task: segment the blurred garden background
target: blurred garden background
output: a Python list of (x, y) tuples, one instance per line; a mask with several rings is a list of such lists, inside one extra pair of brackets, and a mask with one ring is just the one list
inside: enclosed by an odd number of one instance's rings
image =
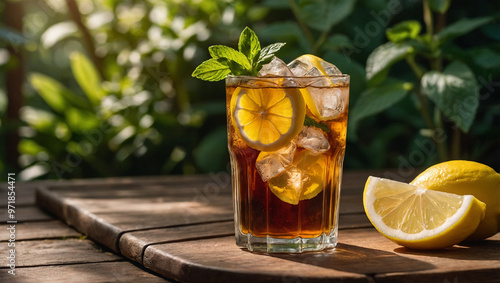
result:
[(239, 0), (23, 0), (0, 1), (0, 165), (1, 179), (5, 179), (8, 172), (16, 172), (19, 179), (59, 179), (124, 176), (209, 173), (228, 170), (224, 82), (211, 83), (192, 78), (191, 74), (197, 65), (209, 58), (208, 47), (217, 43), (237, 48), (238, 37), (245, 26), (251, 27), (259, 37), (263, 46), (276, 42), (288, 43), (277, 55), (287, 63), (304, 53), (315, 54), (336, 65), (351, 77), (348, 138), (344, 170), (376, 168), (400, 168), (402, 172), (451, 159), (466, 159), (485, 163), (500, 172), (500, 1), (431, 0), (423, 1), (373, 0), (269, 0), (261, 1)]

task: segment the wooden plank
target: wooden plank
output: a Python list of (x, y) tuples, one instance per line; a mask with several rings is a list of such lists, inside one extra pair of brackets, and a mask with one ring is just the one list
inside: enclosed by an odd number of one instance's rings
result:
[[(25, 240), (46, 239), (77, 237), (79, 237), (82, 235), (69, 227), (60, 221), (56, 220), (51, 221), (35, 222), (21, 223), (15, 224), (15, 241)], [(0, 227), (0, 241), (5, 241), (9, 240), (10, 234), (9, 230), (6, 229), (11, 226), (8, 224), (2, 224)]]
[(222, 181), (217, 183), (215, 177), (188, 178), (186, 183), (180, 182), (175, 177), (164, 184), (150, 182), (126, 184), (118, 186), (113, 184), (94, 186), (84, 186), (41, 188), (37, 189), (37, 204), (55, 214), (69, 225), (115, 251), (118, 251), (118, 238), (123, 232), (131, 231), (208, 222), (232, 220), (233, 216), (231, 196), (231, 189)]
[[(15, 206), (17, 207), (27, 205), (34, 205), (35, 203), (34, 193), (36, 189), (36, 186), (24, 185), (21, 183), (16, 183), (14, 191), (15, 193)], [(8, 203), (8, 198), (7, 198), (9, 190), (8, 191), (7, 183), (3, 182), (0, 186), (0, 195), (2, 196), (0, 199), (0, 207), (6, 207)]]
[(15, 210), (15, 219), (9, 219), (7, 213), (2, 213), (0, 217), (0, 222), (5, 222), (9, 220), (17, 220), (19, 224), (21, 222), (43, 221), (47, 220), (51, 220), (54, 218), (39, 208), (35, 206), (22, 206), (20, 207), (16, 207)]
[[(207, 175), (175, 176), (153, 176), (131, 177), (122, 177), (99, 179), (75, 179), (70, 181), (64, 180), (48, 180), (29, 182), (16, 182), (15, 188), (16, 196), (16, 206), (23, 206), (35, 204), (35, 190), (40, 187), (49, 187), (53, 188), (62, 186), (67, 187), (69, 181), (74, 186), (86, 186), (90, 187), (101, 186), (116, 186), (125, 185), (152, 184), (157, 184), (165, 186), (175, 186), (181, 183), (190, 186), (193, 184), (206, 184), (202, 188), (208, 188), (208, 190), (216, 185), (220, 187), (230, 187), (230, 178), (227, 173), (221, 172), (219, 173), (211, 173)], [(3, 182), (0, 186), (0, 195), (7, 195), (7, 184)], [(0, 207), (7, 206), (7, 198), (0, 198)]]
[(224, 222), (195, 225), (158, 229), (125, 233), (120, 239), (119, 249), (123, 255), (137, 262), (142, 263), (143, 250), (148, 246), (154, 244), (193, 240), (210, 237), (216, 237), (234, 235), (234, 225), (233, 220), (229, 222)]
[[(315, 258), (324, 254), (322, 253), (310, 253), (299, 255), (288, 255), (284, 257), (279, 255), (251, 253), (240, 249), (234, 244), (234, 237), (215, 238), (193, 241), (147, 246), (144, 256), (144, 266), (165, 276), (181, 282), (269, 282), (273, 281), (280, 282), (330, 282), (335, 279), (344, 282), (372, 282), (371, 278), (363, 274), (358, 274), (334, 269), (335, 263), (328, 266), (318, 265)], [(300, 258), (304, 259), (301, 263), (296, 260)]]
[[(48, 240), (22, 241), (16, 242), (15, 250), (16, 258), (16, 267), (35, 266), (63, 264), (85, 263), (92, 262), (103, 262), (124, 260), (124, 259), (110, 252), (104, 251), (94, 243), (88, 240), (70, 239), (64, 240)], [(9, 259), (5, 256), (0, 256), (0, 268), (8, 268), (7, 264)]]
[(170, 281), (145, 271), (129, 262), (107, 262), (80, 264), (33, 267), (16, 268), (16, 275), (12, 276), (3, 269), (0, 273), (0, 282), (12, 282), (35, 283), (47, 282), (54, 283), (81, 282), (143, 282), (147, 283), (172, 282)]

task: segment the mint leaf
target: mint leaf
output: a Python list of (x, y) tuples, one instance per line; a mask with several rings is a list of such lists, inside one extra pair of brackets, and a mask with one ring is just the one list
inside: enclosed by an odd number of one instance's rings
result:
[(192, 74), (193, 77), (208, 81), (216, 81), (224, 79), (228, 75), (241, 75), (256, 76), (264, 64), (269, 63), (274, 57), (274, 53), (278, 51), (286, 43), (277, 43), (267, 46), (261, 50), (260, 43), (256, 35), (250, 28), (246, 27), (241, 33), (238, 45), (239, 51), (227, 46), (219, 45), (209, 46), (209, 52), (212, 58), (204, 62), (197, 67)]
[(274, 57), (275, 56), (274, 53), (275, 53), (281, 49), (286, 43), (275, 43), (267, 46), (260, 50), (260, 51), (257, 63), (261, 64), (259, 63), (265, 62), (263, 65), (270, 62)]
[(220, 45), (216, 45), (214, 46), (210, 46), (209, 48), (209, 52), (212, 57), (212, 58), (216, 59), (223, 58), (228, 60), (233, 61), (240, 65), (249, 70), (251, 70), (251, 65), (248, 59), (243, 53), (239, 52), (232, 48), (227, 46)]
[(231, 73), (229, 66), (224, 61), (220, 59), (216, 59), (212, 58), (212, 59), (207, 60), (202, 63), (196, 68), (192, 74), (193, 77), (208, 81), (218, 81), (224, 79), (227, 75)]
[(227, 60), (226, 64), (227, 64), (231, 72), (230, 74), (238, 76), (241, 75), (246, 75), (250, 76), (254, 75), (252, 72), (240, 64), (232, 60), (229, 60), (225, 59)]
[(318, 122), (312, 118), (307, 115), (306, 114), (304, 122), (304, 126), (308, 126), (310, 127), (312, 126), (320, 129), (328, 133), (330, 132), (330, 130), (326, 124), (319, 122)]
[(239, 51), (240, 52), (244, 54), (249, 60), (252, 66), (254, 66), (254, 61), (258, 58), (261, 48), (260, 43), (257, 36), (256, 35), (250, 28), (246, 27), (242, 32), (240, 36), (238, 45)]

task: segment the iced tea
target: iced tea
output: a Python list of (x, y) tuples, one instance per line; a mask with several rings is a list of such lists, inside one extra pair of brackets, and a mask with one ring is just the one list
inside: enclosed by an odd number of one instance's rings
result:
[(226, 79), (226, 98), (229, 151), (231, 157), (236, 238), (238, 246), (254, 251), (279, 252), (296, 252), (320, 250), (335, 247), (337, 240), (338, 212), (343, 159), (345, 151), (349, 89), (349, 75), (333, 75), (329, 76), (297, 77), (290, 76), (278, 77), (264, 77), (230, 76)]

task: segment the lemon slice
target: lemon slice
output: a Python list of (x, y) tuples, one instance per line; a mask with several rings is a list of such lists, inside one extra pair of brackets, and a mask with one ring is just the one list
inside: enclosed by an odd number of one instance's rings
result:
[(305, 103), (301, 94), (297, 89), (289, 88), (256, 88), (254, 89), (237, 87), (231, 99), (231, 111), (233, 124), (241, 138), (252, 148), (263, 151), (274, 151), (288, 144), (300, 131), (305, 119)]
[(268, 185), (271, 191), (280, 199), (285, 202), (296, 205), (301, 200), (305, 200), (310, 199), (318, 195), (324, 189), (324, 171), (326, 167), (326, 157), (323, 155), (311, 155), (307, 150), (299, 151), (298, 149), (294, 155), (292, 164), (286, 168), (284, 172), (277, 176), (269, 180)]
[[(325, 68), (335, 68), (338, 72), (338, 69), (333, 65), (316, 56), (309, 54), (305, 54), (295, 59), (294, 61), (299, 61), (304, 64), (310, 69), (311, 68), (316, 67), (322, 75), (329, 75)], [(320, 113), (319, 108), (315, 105), (322, 102), (315, 102), (315, 100), (306, 87), (300, 90), (308, 107), (313, 115), (313, 116), (322, 121), (329, 120), (333, 117), (326, 117)], [(325, 79), (323, 83), (328, 86), (333, 86), (333, 83), (329, 79)]]
[(371, 222), (379, 232), (396, 243), (414, 249), (436, 249), (449, 247), (462, 241), (475, 231), (480, 222), (484, 218), (486, 205), (471, 195), (458, 195), (429, 190), (404, 183), (370, 176), (365, 186), (363, 200), (366, 213)]

